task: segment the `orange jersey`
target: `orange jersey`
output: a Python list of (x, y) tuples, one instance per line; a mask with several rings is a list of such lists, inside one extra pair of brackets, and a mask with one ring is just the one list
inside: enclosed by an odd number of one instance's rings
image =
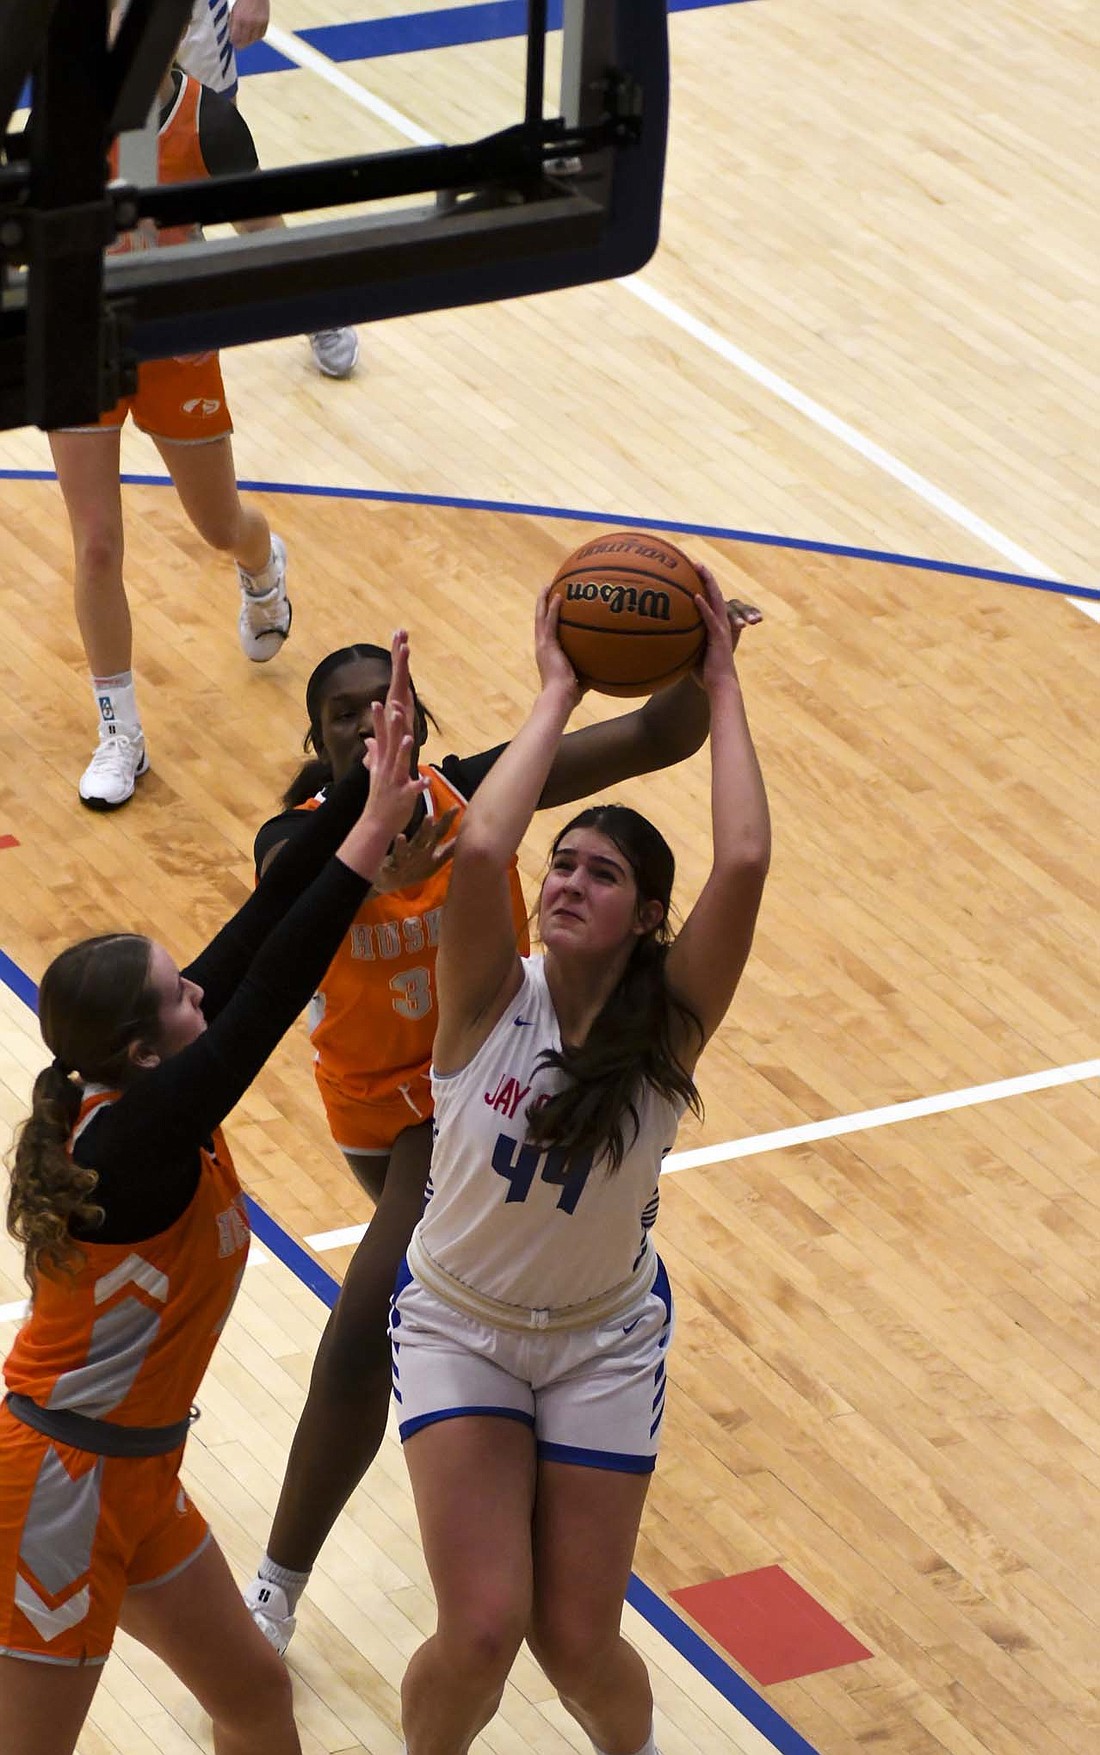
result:
[[(247, 1258), (250, 1230), (239, 1182), (219, 1128), (208, 1151), (204, 1147), (198, 1187), (185, 1212), (166, 1230), (149, 1239), (123, 1245), (79, 1241), (84, 1260), (72, 1275), (40, 1273), (29, 1314), (4, 1365), (8, 1391), (32, 1398), (40, 1407), (63, 1410), (125, 1426), (161, 1427), (185, 1420), (234, 1300)], [(73, 1139), (101, 1104), (117, 1101), (119, 1093), (97, 1089), (84, 1098)]]
[[(389, 894), (368, 894), (310, 1007), (310, 1026), (317, 1059), (317, 1079), (323, 1093), (354, 1103), (380, 1103), (428, 1072), (438, 1020), (434, 973), (442, 911), (451, 875), (445, 865), (423, 884)], [(434, 816), (457, 807), (460, 821), (467, 803), (438, 769), (423, 766), (419, 771), (428, 778), (427, 806)], [(511, 890), (517, 939), (524, 954), (528, 949), (527, 913), (515, 860), (511, 868)], [(321, 800), (315, 799), (300, 808), (316, 808)]]
[[(206, 179), (210, 175), (200, 146), (198, 113), (203, 89), (197, 82), (185, 75), (168, 114), (158, 130), (158, 152), (157, 183), (165, 184)], [(109, 254), (131, 253), (139, 250), (194, 241), (202, 235), (197, 224), (158, 228), (150, 221), (142, 221), (134, 230), (126, 234), (110, 247)], [(117, 179), (119, 163), (118, 143), (114, 141), (109, 156), (110, 176)]]
[[(94, 424), (67, 429), (77, 431), (121, 428), (130, 413), (139, 429), (155, 437), (182, 443), (200, 443), (230, 435), (233, 429), (216, 352), (145, 362), (139, 366), (137, 390), (121, 399)], [(181, 82), (158, 133), (157, 183), (165, 184), (205, 179), (210, 175), (202, 150), (198, 115), (204, 88), (194, 80), (181, 74)], [(108, 254), (120, 254), (196, 241), (203, 235), (197, 224), (158, 228), (151, 220), (145, 220), (110, 246)], [(117, 141), (112, 144), (109, 159), (111, 177), (118, 176), (119, 158)]]

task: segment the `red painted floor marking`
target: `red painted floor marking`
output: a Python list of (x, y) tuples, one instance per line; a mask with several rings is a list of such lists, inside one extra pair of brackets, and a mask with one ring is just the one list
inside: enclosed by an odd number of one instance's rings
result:
[(18, 839), (14, 836), (9, 834), (0, 834), (0, 849), (5, 849), (10, 847), (14, 847), (19, 845)]
[(789, 1680), (870, 1657), (872, 1653), (858, 1641), (777, 1564), (669, 1593), (694, 1620), (758, 1682), (766, 1685)]

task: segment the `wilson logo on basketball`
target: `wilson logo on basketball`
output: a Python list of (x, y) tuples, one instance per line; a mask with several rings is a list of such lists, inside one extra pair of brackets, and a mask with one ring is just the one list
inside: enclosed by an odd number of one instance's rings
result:
[(221, 406), (220, 399), (202, 398), (192, 398), (184, 401), (181, 405), (181, 411), (185, 414), (200, 417), (208, 417), (216, 414)]
[(611, 532), (580, 547), (564, 559), (551, 581), (550, 596), (559, 602), (556, 625), (559, 642), (579, 677), (588, 685), (614, 696), (642, 696), (674, 683), (695, 665), (706, 642), (706, 630), (695, 601), (705, 584), (690, 559), (664, 539), (628, 532)]
[(564, 596), (567, 602), (581, 601), (590, 602), (599, 601), (614, 614), (628, 613), (666, 622), (670, 620), (670, 598), (666, 592), (646, 588), (639, 592), (634, 587), (603, 581), (571, 581), (566, 584)]

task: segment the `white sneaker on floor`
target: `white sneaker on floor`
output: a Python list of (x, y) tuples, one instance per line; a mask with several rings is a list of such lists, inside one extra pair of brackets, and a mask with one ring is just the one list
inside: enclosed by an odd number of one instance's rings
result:
[(274, 564), (275, 582), (268, 591), (258, 595), (250, 592), (246, 583), (247, 576), (238, 565), (241, 597), (238, 628), (240, 646), (246, 657), (256, 663), (266, 663), (276, 656), (289, 634), (292, 617), (292, 607), (286, 591), (286, 548), (282, 538), (272, 535), (272, 560)]
[(309, 339), (314, 359), (322, 374), (337, 379), (346, 378), (352, 374), (359, 360), (359, 343), (356, 331), (352, 326), (324, 330), (310, 334)]
[(80, 779), (78, 788), (81, 801), (91, 809), (106, 811), (117, 809), (132, 797), (137, 779), (147, 772), (149, 765), (142, 731), (139, 727), (129, 732), (101, 726), (96, 751)]
[(260, 1577), (254, 1577), (244, 1591), (244, 1601), (258, 1627), (272, 1646), (280, 1655), (284, 1655), (296, 1627), (296, 1617), (290, 1613), (288, 1601), (282, 1588)]

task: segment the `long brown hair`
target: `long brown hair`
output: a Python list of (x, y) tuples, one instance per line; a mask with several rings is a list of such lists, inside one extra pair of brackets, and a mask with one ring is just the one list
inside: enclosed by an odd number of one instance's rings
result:
[(645, 1084), (672, 1102), (681, 1102), (701, 1117), (702, 1101), (692, 1078), (685, 1072), (676, 1052), (677, 1042), (694, 1036), (701, 1045), (704, 1033), (699, 1018), (669, 990), (664, 966), (673, 935), (668, 919), (676, 863), (669, 845), (648, 819), (627, 807), (613, 804), (587, 807), (556, 835), (550, 854), (551, 863), (563, 838), (574, 829), (589, 827), (609, 838), (628, 861), (637, 884), (639, 903), (658, 900), (664, 911), (659, 926), (638, 940), (622, 977), (595, 1020), (583, 1044), (544, 1052), (539, 1065), (558, 1068), (567, 1076), (563, 1088), (527, 1116), (527, 1136), (534, 1143), (559, 1146), (572, 1153), (605, 1154), (609, 1173), (616, 1171), (639, 1131), (638, 1099)]
[(149, 981), (151, 941), (136, 934), (108, 934), (84, 940), (60, 953), (47, 968), (39, 990), (39, 1019), (42, 1039), (55, 1058), (35, 1079), (30, 1113), (21, 1126), (7, 1160), (12, 1175), (6, 1228), (24, 1249), (25, 1274), (32, 1289), (40, 1270), (73, 1272), (83, 1256), (72, 1236), (72, 1225), (88, 1230), (103, 1222), (103, 1211), (92, 1198), (98, 1179), (96, 1171), (76, 1164), (68, 1148), (81, 1104), (84, 1082), (117, 1087), (133, 1074), (128, 1048), (136, 1038), (156, 1038), (158, 1001)]

